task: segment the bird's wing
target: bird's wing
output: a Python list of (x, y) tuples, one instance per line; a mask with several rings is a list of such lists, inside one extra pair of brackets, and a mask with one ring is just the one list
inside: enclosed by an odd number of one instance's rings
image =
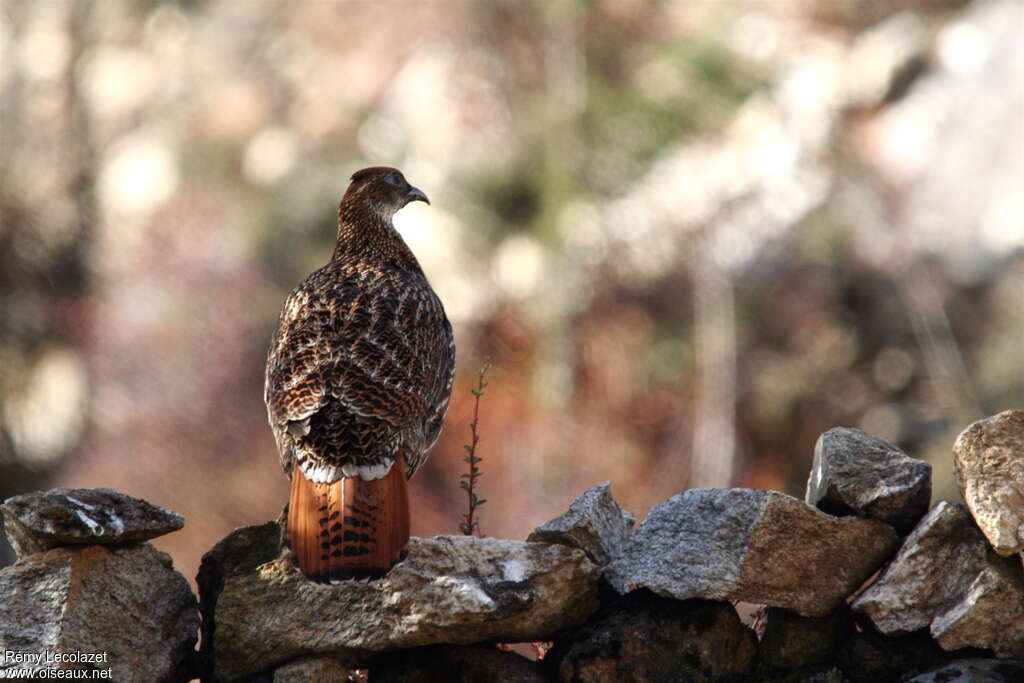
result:
[(401, 428), (424, 416), (435, 391), (437, 367), (432, 365), (432, 354), (423, 352), (432, 346), (431, 334), (438, 335), (445, 316), (433, 294), (393, 273), (366, 270), (350, 277), (325, 277), (322, 271), (315, 273), (290, 295), (281, 316), (268, 359), (265, 395), (271, 420), (279, 426), (305, 422), (330, 403), (355, 417), (385, 422)]

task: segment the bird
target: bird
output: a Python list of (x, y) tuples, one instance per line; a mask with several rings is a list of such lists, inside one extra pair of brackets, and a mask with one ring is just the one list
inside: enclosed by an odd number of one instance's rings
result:
[(264, 397), (281, 464), (291, 483), (284, 542), (306, 578), (321, 583), (380, 578), (404, 557), (410, 529), (407, 482), (427, 458), (443, 427), (456, 370), (453, 330), (442, 305), (415, 256), (393, 225), (393, 215), (412, 201), (430, 202), (422, 190), (410, 185), (399, 169), (372, 166), (355, 172), (339, 205), (337, 238), (330, 262), (307, 276), (286, 298), (268, 351)]

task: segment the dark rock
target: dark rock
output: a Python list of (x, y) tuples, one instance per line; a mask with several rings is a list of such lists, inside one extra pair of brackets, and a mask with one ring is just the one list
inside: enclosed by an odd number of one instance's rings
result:
[(264, 524), (237, 528), (204, 554), (196, 580), (199, 592), (199, 607), (202, 618), (200, 656), (202, 680), (212, 682), (215, 665), (214, 637), (216, 626), (215, 614), (217, 600), (226, 579), (253, 572), (258, 566), (276, 559), (281, 553), (281, 527), (279, 521), (269, 521)]
[(908, 456), (893, 444), (855, 429), (839, 427), (828, 430), (820, 436), (815, 447), (813, 464), (807, 486), (805, 501), (830, 514), (839, 516), (854, 515), (878, 519), (891, 525), (902, 534), (909, 533), (929, 508), (931, 493), (931, 467), (928, 463)]
[(554, 543), (578, 548), (586, 552), (591, 561), (600, 566), (604, 566), (621, 551), (635, 522), (635, 517), (630, 513), (622, 510), (612, 495), (609, 482), (605, 482), (590, 489), (572, 503), (566, 513), (536, 528), (527, 538), (528, 542)]
[(371, 683), (475, 683), (483, 681), (492, 681), (496, 683), (550, 683), (553, 679), (546, 672), (543, 666), (514, 653), (500, 651), (494, 647), (432, 646), (387, 653), (374, 658), (369, 665)]
[(563, 681), (659, 683), (665, 681), (706, 681), (742, 677), (750, 671), (757, 645), (756, 635), (741, 623), (735, 609), (728, 603), (694, 600), (679, 601), (662, 599), (641, 590), (615, 602), (589, 623), (557, 640), (544, 661)]
[(904, 683), (1018, 683), (1024, 680), (1024, 661), (1013, 661), (993, 659), (982, 659), (976, 658), (955, 661), (909, 679)]
[(954, 459), (958, 482), (964, 499), (972, 515), (993, 548), (1001, 555), (1008, 556), (1024, 550), (1024, 410), (1010, 410), (974, 423), (960, 434), (954, 445)]
[(20, 559), (62, 545), (128, 544), (145, 541), (181, 529), (185, 521), (181, 515), (143, 500), (109, 489), (69, 489), (59, 488), (10, 497), (1, 506), (6, 534)]
[[(98, 545), (76, 548), (58, 548), (30, 555), (15, 565), (0, 570), (0, 641), (2, 649), (34, 653), (107, 653), (106, 662), (70, 664), (81, 669), (112, 669), (113, 680), (175, 681), (188, 680), (193, 674), (187, 669), (196, 640), (199, 623), (196, 601), (185, 579), (172, 568), (170, 557), (146, 543), (114, 549)], [(34, 671), (56, 667), (57, 663), (30, 665)], [(7, 669), (22, 666), (5, 664)]]
[(600, 570), (579, 550), (563, 546), (464, 536), (444, 536), (410, 540), (407, 557), (379, 581), (347, 581), (333, 586), (308, 582), (286, 557), (260, 565), (250, 572), (226, 577), (215, 603), (216, 629), (213, 636), (216, 676), (225, 681), (243, 679), (298, 657), (325, 653), (354, 661), (374, 652), (442, 643), (467, 644), (490, 641), (523, 642), (542, 640), (553, 632), (578, 625), (598, 608), (597, 590)]
[(852, 634), (841, 647), (835, 661), (851, 683), (877, 683), (881, 681), (897, 681), (908, 675), (914, 675), (953, 660), (960, 655), (944, 652), (925, 630), (900, 637), (887, 637), (871, 631)]
[(349, 674), (352, 669), (348, 663), (332, 657), (324, 656), (316, 656), (298, 659), (281, 666), (274, 671), (272, 683), (336, 683), (349, 680)]
[(660, 595), (681, 600), (693, 597), (736, 600), (787, 608), (806, 616), (824, 616), (833, 610), (886, 560), (898, 546), (898, 536), (891, 526), (874, 519), (833, 517), (780, 492), (743, 489), (693, 489), (677, 495), (654, 507), (639, 529), (631, 535), (622, 553), (607, 567), (605, 576), (620, 595), (636, 588), (647, 588)]
[(846, 609), (842, 608), (824, 617), (804, 617), (785, 609), (771, 607), (767, 609), (765, 627), (758, 651), (758, 669), (765, 671), (804, 668), (824, 664), (831, 660), (839, 645), (852, 631), (852, 622)]

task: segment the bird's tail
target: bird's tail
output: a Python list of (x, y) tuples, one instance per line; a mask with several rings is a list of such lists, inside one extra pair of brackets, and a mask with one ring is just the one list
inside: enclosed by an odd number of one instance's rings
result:
[(333, 483), (315, 483), (309, 480), (296, 465), (293, 470), (287, 526), (287, 538), (297, 565), (310, 580), (322, 582), (335, 581), (353, 578), (380, 578), (398, 561), (408, 541), (410, 524), (406, 478), (402, 461), (400, 456), (385, 477), (370, 481), (357, 477), (344, 477)]

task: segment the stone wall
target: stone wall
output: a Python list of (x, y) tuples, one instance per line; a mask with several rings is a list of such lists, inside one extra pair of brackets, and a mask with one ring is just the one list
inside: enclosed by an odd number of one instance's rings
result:
[[(180, 515), (111, 490), (60, 489), (14, 497), (2, 504), (6, 531), (20, 559), (0, 572), (0, 648), (2, 669), (93, 668), (122, 681), (341, 681), (368, 676), (371, 681), (1020, 681), (1024, 672), (1024, 411), (1008, 411), (969, 426), (956, 441), (953, 455), (965, 504), (942, 500), (930, 509), (930, 467), (886, 442), (854, 429), (833, 428), (819, 438), (804, 502), (775, 491), (693, 489), (656, 505), (640, 525), (614, 501), (608, 482), (587, 491), (560, 517), (540, 526), (524, 541), (456, 536), (411, 539), (407, 558), (382, 579), (324, 585), (307, 582), (280, 550), (281, 520), (235, 530), (206, 554), (198, 578), (198, 601), (166, 556), (146, 541), (182, 527)], [(544, 659), (533, 662), (496, 643), (533, 643)]]

